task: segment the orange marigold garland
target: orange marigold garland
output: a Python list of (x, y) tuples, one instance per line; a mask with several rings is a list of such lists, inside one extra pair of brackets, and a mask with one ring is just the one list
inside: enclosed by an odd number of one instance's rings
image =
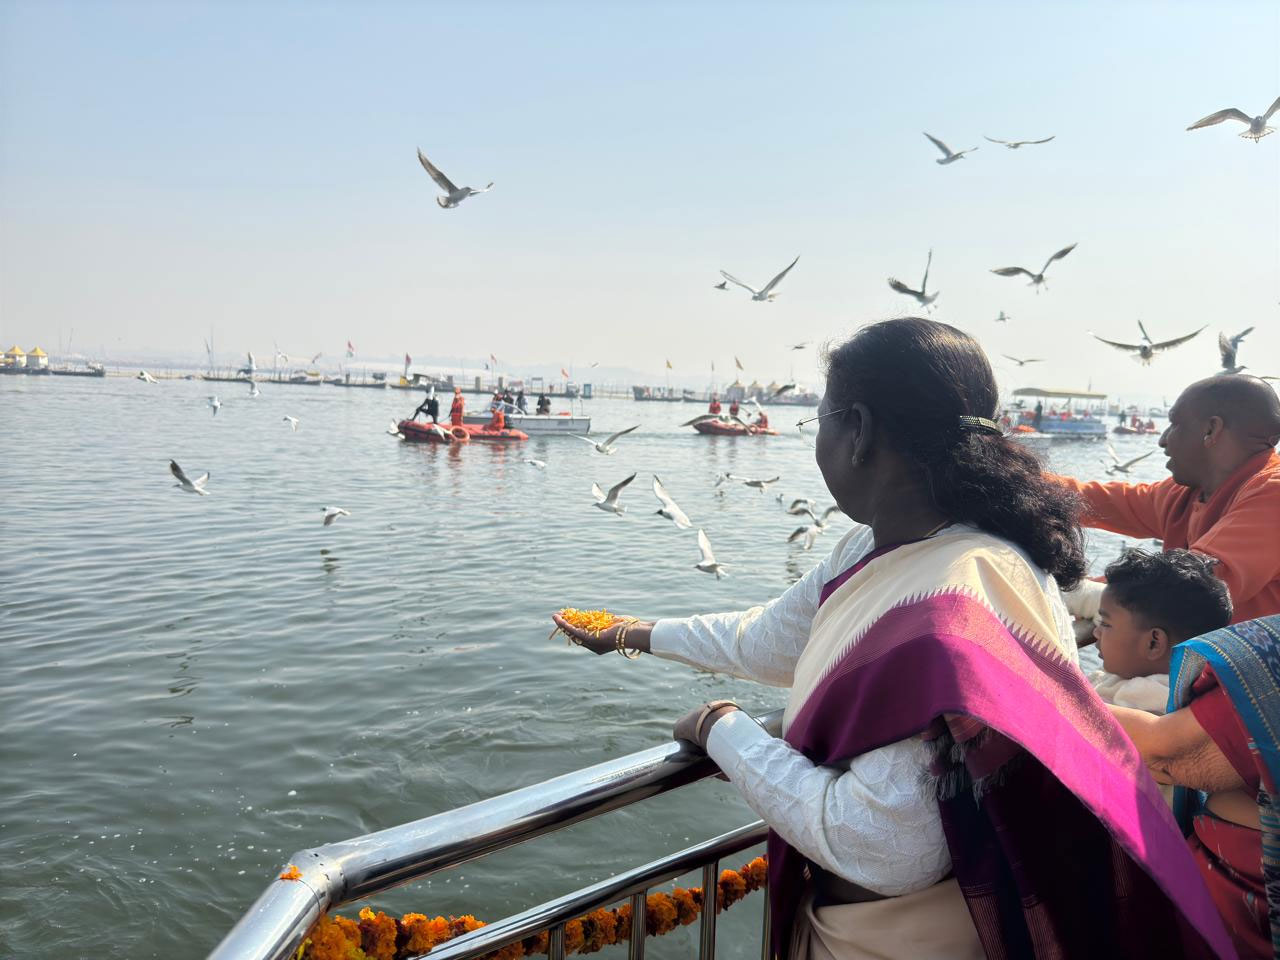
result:
[[(399, 960), (429, 952), (434, 946), (486, 925), (471, 915), (429, 918), (422, 913), (407, 913), (398, 920), (385, 913), (365, 907), (359, 912), (359, 923), (342, 916), (322, 916), (298, 954), (299, 960)], [(629, 941), (633, 917), (629, 903), (613, 909), (599, 909), (564, 924), (565, 953), (593, 953), (611, 945)], [(646, 895), (646, 935), (661, 935), (695, 922), (704, 907), (703, 889), (675, 887), (670, 894), (659, 892)], [(767, 874), (767, 860), (758, 856), (739, 871), (723, 870), (717, 884), (717, 913), (764, 886)], [(544, 931), (489, 954), (481, 960), (517, 960), (548, 953), (549, 935)]]

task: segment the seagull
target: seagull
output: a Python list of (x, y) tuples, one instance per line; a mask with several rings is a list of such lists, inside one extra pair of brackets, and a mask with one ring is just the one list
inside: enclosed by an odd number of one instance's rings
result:
[(400, 439), (404, 438), (402, 433), (399, 428), (398, 423), (394, 420), (390, 420), (386, 433)]
[(281, 420), (289, 422), (292, 430), (296, 432), (299, 420), (298, 418), (290, 415), (285, 415)]
[(1012, 318), (1008, 317), (1002, 310), (998, 314), (998, 316), (994, 320), (994, 322), (999, 323), (1006, 323)]
[(638, 424), (613, 434), (603, 441), (598, 443), (587, 437), (576, 435), (569, 435), (591, 444), (597, 452), (606, 455), (611, 455), (616, 452), (617, 447), (612, 444), (621, 437), (637, 429), (640, 425)]
[(145, 370), (141, 370), (135, 378), (136, 379), (148, 383), (159, 383), (156, 379)]
[(719, 473), (715, 482), (714, 488), (718, 488), (728, 481), (735, 481), (745, 479), (729, 473)]
[(929, 271), (931, 266), (932, 250), (929, 250), (926, 267), (919, 291), (913, 290), (895, 278), (888, 278), (888, 285), (896, 292), (910, 296), (927, 309), (937, 298), (939, 293), (927, 294), (927, 282)]
[(1240, 343), (1247, 334), (1255, 328), (1251, 327), (1234, 336), (1229, 338), (1224, 333), (1220, 333), (1218, 343), (1222, 364), (1222, 373), (1227, 374), (1238, 373), (1245, 369), (1244, 365), (1237, 365), (1237, 353)]
[(491, 181), (486, 187), (480, 190), (469, 187), (458, 187), (436, 167), (431, 163), (419, 148), (417, 153), (420, 163), (440, 188), (445, 191), (446, 195), (436, 197), (437, 204), (442, 208), (455, 208), (464, 200), (470, 197), (490, 190), (495, 185)]
[[(1107, 466), (1106, 472), (1109, 474), (1128, 474), (1133, 465), (1153, 454), (1155, 450), (1150, 450), (1145, 453), (1126, 462), (1121, 462), (1113, 446), (1108, 442), (1106, 446), (1112, 462)], [(1107, 464), (1105, 460), (1102, 463)]]
[(1031, 281), (1031, 285), (1037, 288), (1045, 284), (1045, 273), (1052, 262), (1064, 258), (1078, 245), (1074, 243), (1049, 256), (1040, 272), (1034, 273), (1022, 267), (1008, 267), (993, 269), (991, 272), (1001, 276), (1014, 276), (1020, 273), (1028, 276)]
[(655, 495), (663, 505), (656, 514), (672, 521), (677, 528), (684, 529), (688, 528), (692, 525), (688, 517), (670, 496), (659, 478), (654, 474), (652, 487)]
[(538, 459), (530, 458), (526, 458), (522, 461), (527, 465), (533, 466), (538, 469), (545, 469), (547, 465), (545, 461)]
[(701, 414), (685, 422), (680, 424), (681, 427), (692, 426), (700, 423), (717, 420), (723, 420), (724, 416), (717, 414)]
[(727, 570), (715, 558), (710, 543), (703, 530), (699, 529), (697, 533), (698, 543), (701, 554), (701, 560), (695, 565), (696, 569), (706, 573), (713, 573), (718, 580), (723, 576), (728, 576)]
[(1280, 98), (1277, 98), (1264, 114), (1252, 118), (1236, 108), (1228, 108), (1217, 112), (1205, 117), (1188, 127), (1188, 131), (1217, 124), (1229, 119), (1239, 121), (1248, 125), (1248, 130), (1239, 134), (1240, 137), (1259, 141), (1274, 130), (1265, 124), (1280, 108)]
[(980, 148), (977, 147), (971, 148), (957, 152), (953, 152), (946, 144), (926, 132), (923, 134), (943, 153), (944, 157), (935, 161), (938, 165), (946, 165), (962, 158), (965, 154), (970, 153)]
[(789, 514), (796, 515), (803, 515), (807, 513), (811, 515), (813, 510), (816, 506), (816, 502), (809, 498), (795, 498), (785, 512)]
[(212, 415), (216, 416), (221, 406), (221, 403), (218, 397), (216, 395), (208, 397), (208, 404), (212, 411)]
[(816, 539), (823, 531), (823, 527), (817, 523), (799, 527), (790, 534), (787, 538), (787, 542), (790, 543), (803, 539), (803, 548), (806, 552), (811, 549)]
[(1004, 357), (1016, 363), (1020, 367), (1024, 366), (1029, 363), (1042, 362), (1044, 358), (1033, 358), (1021, 359), (1008, 355), (1001, 355)]
[(759, 302), (772, 302), (778, 294), (774, 293), (774, 289), (794, 266), (798, 261), (799, 255), (786, 268), (779, 273), (762, 289), (757, 290), (737, 279), (723, 270), (719, 271), (724, 279), (748, 290), (752, 295), (751, 300)]
[(803, 350), (809, 346), (811, 342), (809, 341), (805, 341), (795, 344), (789, 345), (789, 349), (793, 351)]
[(331, 507), (322, 508), (324, 526), (330, 526), (341, 516), (349, 517), (351, 513), (342, 507), (329, 506)]
[(739, 478), (745, 485), (757, 489), (762, 495), (769, 485), (778, 481), (781, 477), (775, 476), (776, 477), (765, 479)]
[(194, 480), (190, 480), (182, 469), (175, 461), (171, 460), (169, 466), (170, 472), (179, 482), (175, 485), (187, 492), (207, 497), (209, 494), (205, 487), (210, 476), (207, 472)]
[(1146, 366), (1154, 357), (1156, 353), (1165, 351), (1188, 341), (1203, 331), (1204, 326), (1189, 334), (1166, 341), (1157, 343), (1153, 342), (1147, 333), (1141, 321), (1137, 322), (1142, 335), (1141, 342), (1137, 344), (1128, 344), (1108, 340), (1095, 334), (1091, 334), (1099, 341), (1124, 351), (1136, 354), (1138, 359)]
[(780, 385), (770, 396), (770, 399), (774, 399), (785, 393), (795, 389), (797, 385), (793, 382)]
[(592, 492), (596, 499), (594, 506), (604, 511), (613, 513), (620, 516), (627, 510), (617, 502), (624, 488), (634, 480), (636, 474), (634, 473), (611, 488), (606, 496), (597, 483), (592, 483)]
[(250, 387), (249, 398), (255, 398), (259, 396), (261, 392), (256, 382), (250, 381)]
[(989, 137), (984, 135), (984, 138), (990, 142), (1005, 145), (1007, 148), (1015, 150), (1025, 145), (1033, 145), (1047, 143), (1054, 139), (1056, 135), (1046, 138), (1038, 140), (1029, 140), (1007, 141)]
[(713, 285), (713, 288), (719, 290), (723, 291), (727, 291), (728, 285), (728, 280), (722, 280), (721, 282)]

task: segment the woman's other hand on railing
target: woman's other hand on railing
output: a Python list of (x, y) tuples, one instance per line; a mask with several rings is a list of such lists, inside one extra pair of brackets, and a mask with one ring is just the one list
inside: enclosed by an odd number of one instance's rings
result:
[(644, 653), (650, 652), (650, 636), (654, 623), (650, 621), (632, 621), (624, 620), (599, 632), (598, 637), (595, 632), (572, 626), (557, 613), (552, 615), (552, 619), (562, 632), (579, 645), (599, 655), (617, 651), (619, 633), (625, 630), (623, 642), (626, 649)]
[(707, 739), (712, 728), (717, 721), (727, 714), (741, 709), (735, 702), (726, 700), (716, 700), (694, 709), (677, 721), (673, 730), (673, 739), (693, 744), (705, 752)]

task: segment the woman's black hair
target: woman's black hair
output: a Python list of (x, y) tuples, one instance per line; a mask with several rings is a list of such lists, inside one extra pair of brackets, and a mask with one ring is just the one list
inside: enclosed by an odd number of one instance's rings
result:
[(863, 403), (873, 414), (877, 441), (883, 440), (922, 470), (935, 506), (947, 519), (972, 525), (1017, 544), (1064, 589), (1076, 585), (1086, 572), (1078, 497), (1043, 474), (1039, 460), (1028, 448), (995, 430), (961, 418), (995, 418), (999, 399), (994, 375), (983, 351), (974, 339), (954, 327), (922, 318), (908, 317), (883, 321), (861, 328), (847, 341), (826, 353), (827, 403), (832, 410), (847, 410), (855, 403)]

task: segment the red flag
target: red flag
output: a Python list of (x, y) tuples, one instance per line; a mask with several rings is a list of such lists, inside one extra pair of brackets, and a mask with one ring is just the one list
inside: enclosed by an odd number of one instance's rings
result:
[(494, 367), (496, 368), (498, 362), (496, 356), (490, 353), (489, 358)]
[(565, 368), (561, 368), (560, 372), (565, 379), (569, 379), (569, 374)]
[(406, 352), (404, 359), (406, 367), (411, 364), (412, 361), (410, 355)]
[(346, 344), (347, 356), (348, 358), (352, 358), (355, 353), (355, 349), (351, 341), (349, 339)]

